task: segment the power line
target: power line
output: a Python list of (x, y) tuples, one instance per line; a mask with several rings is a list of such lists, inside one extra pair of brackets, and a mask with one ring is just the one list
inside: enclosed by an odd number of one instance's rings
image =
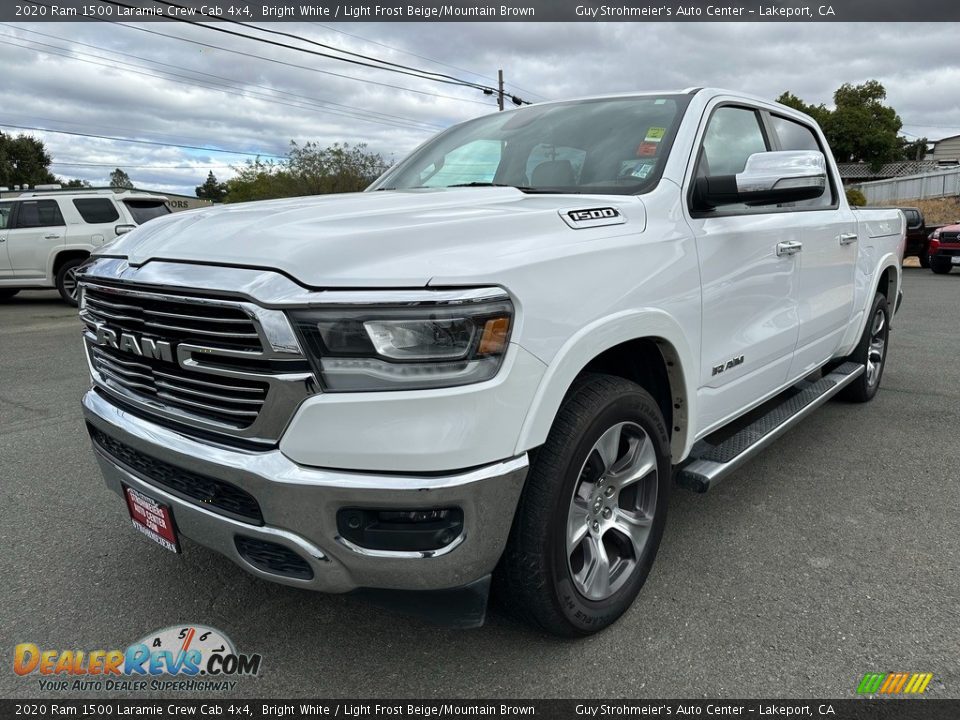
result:
[(244, 151), (237, 151), (173, 143), (125, 138), (95, 134), (38, 127), (0, 123), (0, 127), (11, 129), (44, 132), (120, 142), (199, 150), (209, 152), (230, 154), (243, 156), (277, 158), (285, 158), (286, 156), (268, 153), (259, 153)]
[[(376, 41), (366, 37), (344, 31), (329, 25), (315, 23), (319, 27), (356, 39), (396, 52), (420, 59), (431, 63), (474, 75), (496, 83), (497, 79), (492, 76), (483, 74), (466, 68), (445, 62), (407, 50)], [(519, 86), (513, 83), (505, 83), (523, 93), (546, 100), (549, 98)]]
[[(231, 18), (212, 16), (201, 8), (199, 14), (248, 29), (304, 42), (319, 47), (386, 66), (425, 75), (430, 75), (463, 84), (469, 84), (477, 89), (484, 90), (491, 89), (457, 77), (445, 74), (396, 63), (323, 43), (306, 37), (278, 30), (251, 25)], [(165, 0), (152, 0), (158, 4), (164, 4), (186, 10), (196, 9)], [(242, 35), (240, 36), (261, 41), (263, 39)], [(345, 57), (336, 59), (348, 61)], [(387, 70), (387, 67), (377, 69)], [(113, 0), (100, 0), (108, 2)], [(302, 48), (293, 48), (299, 50)]]
[[(1, 44), (57, 55), (81, 62), (117, 70), (133, 68), (127, 71), (143, 76), (166, 80), (178, 78), (196, 86), (243, 97), (265, 100), (275, 105), (319, 111), (336, 116), (400, 128), (434, 132), (444, 126), (419, 122), (397, 117), (395, 121), (385, 114), (381, 117), (359, 115), (355, 113), (314, 104), (307, 98), (308, 104), (284, 102), (271, 96), (235, 87), (226, 87), (183, 75), (162, 70), (156, 71), (164, 74), (160, 75), (148, 72), (141, 66), (134, 65), (117, 60), (102, 62), (81, 57), (85, 53), (24, 38), (16, 39), (49, 49), (43, 50), (0, 39)], [(227, 82), (235, 82), (228, 78), (222, 78)], [(284, 91), (277, 91), (287, 95)], [(112, 51), (100, 49), (107, 52)]]
[[(471, 87), (480, 90), (489, 90), (490, 88), (458, 79), (447, 79), (439, 77), (427, 77), (417, 71), (411, 71), (399, 68), (387, 67), (375, 63), (358, 60), (291, 45), (267, 39), (251, 36), (211, 24), (203, 24), (184, 17), (176, 16), (168, 19), (213, 31), (286, 49), (356, 65), (419, 78), (450, 85)], [(134, 10), (139, 9), (135, 6), (113, 0), (99, 0), (99, 2), (110, 5)], [(224, 18), (213, 18), (220, 21)]]
[(88, 163), (52, 161), (49, 165), (53, 166), (68, 167), (93, 168), (106, 168), (153, 169), (172, 169), (193, 170), (234, 169), (232, 165), (137, 165), (133, 165), (120, 161), (112, 163)]
[[(408, 92), (420, 95), (475, 104), (491, 108), (491, 103), (478, 100), (431, 92), (358, 77), (298, 64), (242, 51), (188, 38), (168, 34), (142, 27), (114, 21), (94, 16), (93, 20), (104, 23), (113, 28), (120, 27), (216, 50), (296, 69), (325, 75)], [(27, 0), (30, 4), (52, 8), (52, 5), (36, 0)]]
[[(433, 129), (445, 129), (442, 125), (365, 109), (321, 99), (313, 98), (257, 84), (246, 83), (192, 68), (186, 68), (137, 55), (77, 41), (59, 36), (0, 23), (4, 27), (62, 41), (100, 51), (122, 56), (165, 67), (169, 67), (226, 82), (238, 86), (240, 90), (251, 87), (309, 102), (333, 106), (335, 108), (317, 107), (325, 111), (353, 118), (376, 122), (373, 118), (400, 122), (414, 126), (423, 126)], [(75, 50), (17, 37), (22, 40), (46, 47), (82, 55), (86, 54)], [(157, 70), (173, 77), (188, 80), (199, 86), (208, 87), (197, 82), (195, 78), (162, 70)], [(143, 70), (142, 66), (126, 64), (119, 61), (110, 62)], [(95, 64), (103, 64), (74, 57), (74, 59)], [(249, 97), (263, 97), (256, 93)], [(344, 108), (342, 112), (336, 108)]]

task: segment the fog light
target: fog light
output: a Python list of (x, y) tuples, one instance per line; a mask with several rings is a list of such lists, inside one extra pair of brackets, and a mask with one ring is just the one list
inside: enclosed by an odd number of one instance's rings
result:
[(461, 508), (393, 509), (343, 508), (337, 513), (337, 525), (341, 537), (353, 544), (366, 549), (399, 552), (424, 552), (440, 550), (454, 542), (463, 533), (463, 512)]

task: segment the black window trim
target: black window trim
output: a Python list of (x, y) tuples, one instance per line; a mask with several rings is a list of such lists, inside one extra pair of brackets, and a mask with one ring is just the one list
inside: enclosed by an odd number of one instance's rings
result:
[[(89, 225), (103, 225), (120, 222), (121, 216), (115, 202), (112, 198), (103, 196), (95, 197), (76, 197), (71, 199), (71, 203), (76, 211), (80, 216), (83, 223)], [(113, 219), (99, 222), (95, 222), (87, 220), (83, 212), (77, 204), (78, 202), (89, 201), (104, 201), (110, 205), (115, 215)]]
[[(686, 208), (690, 217), (696, 219), (705, 219), (726, 217), (771, 215), (792, 212), (817, 212), (838, 210), (840, 206), (839, 195), (835, 186), (831, 163), (821, 141), (819, 134), (808, 124), (788, 115), (769, 110), (768, 108), (737, 100), (719, 102), (710, 109), (705, 120), (698, 129), (695, 144), (684, 180), (688, 185), (686, 192)], [(733, 107), (752, 111), (758, 115), (758, 121), (769, 152), (780, 148), (780, 141), (773, 128), (770, 116), (775, 115), (798, 123), (811, 130), (827, 161), (827, 174), (833, 196), (833, 204), (828, 206), (799, 208), (791, 207), (782, 208), (765, 206), (750, 209), (724, 210), (715, 209), (703, 211), (695, 209), (694, 198), (696, 175), (699, 165), (702, 146), (708, 126), (717, 110), (726, 107)]]
[[(29, 198), (25, 199), (17, 199), (14, 203), (15, 207), (11, 214), (11, 221), (7, 229), (10, 230), (35, 230), (39, 228), (50, 227), (67, 227), (66, 219), (60, 206), (56, 199), (50, 198)], [(20, 211), (20, 209), (25, 203), (32, 202), (38, 203), (43, 201), (50, 201), (55, 203), (59, 215), (62, 222), (56, 225), (42, 225), (27, 227), (18, 227)]]

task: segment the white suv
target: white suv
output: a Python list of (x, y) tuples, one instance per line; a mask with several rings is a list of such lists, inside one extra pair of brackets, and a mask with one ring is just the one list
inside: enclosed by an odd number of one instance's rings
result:
[(0, 301), (13, 297), (22, 289), (56, 288), (67, 303), (77, 305), (76, 269), (94, 250), (146, 221), (170, 213), (165, 196), (132, 191), (80, 190), (76, 191), (41, 191), (24, 193), (14, 198), (0, 200)]

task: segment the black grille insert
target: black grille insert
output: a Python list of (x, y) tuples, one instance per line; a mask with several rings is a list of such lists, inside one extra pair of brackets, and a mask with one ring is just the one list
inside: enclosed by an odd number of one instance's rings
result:
[(161, 486), (179, 496), (196, 502), (213, 511), (219, 511), (259, 525), (263, 524), (262, 512), (255, 498), (245, 491), (229, 483), (179, 468), (141, 452), (107, 435), (88, 423), (88, 429), (94, 443), (113, 460), (149, 481)]
[(304, 559), (291, 549), (276, 543), (244, 536), (235, 536), (235, 545), (237, 550), (244, 559), (259, 570), (269, 573), (298, 579), (309, 580), (315, 577), (312, 568)]

